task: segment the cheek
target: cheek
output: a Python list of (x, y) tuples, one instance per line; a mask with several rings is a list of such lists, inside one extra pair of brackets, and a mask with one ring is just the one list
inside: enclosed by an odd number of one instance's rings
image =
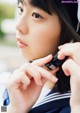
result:
[(60, 37), (55, 34), (57, 32), (54, 33), (52, 29), (52, 31), (48, 29), (44, 28), (46, 29), (42, 29), (38, 30), (37, 28), (36, 34), (34, 31), (33, 37), (34, 36), (32, 40), (31, 38), (31, 49), (33, 56), (36, 55), (34, 56), (39, 58), (40, 57), (44, 57), (48, 55), (48, 54), (55, 53), (53, 52), (57, 49), (56, 48), (59, 38)]
[(56, 44), (57, 43), (58, 43), (60, 32), (60, 28), (55, 25), (48, 24), (46, 25), (42, 26), (44, 25), (40, 25), (40, 26), (33, 29), (31, 34), (32, 34), (31, 38), (33, 35), (33, 38), (31, 40), (33, 46), (34, 44), (33, 48), (40, 49), (41, 50), (45, 50), (43, 49), (47, 48), (51, 49), (49, 48), (53, 46), (53, 48)]
[(57, 48), (60, 38), (61, 27), (57, 18), (52, 18), (51, 20), (49, 19), (50, 20), (46, 22), (41, 24), (42, 23), (38, 24), (32, 26), (31, 24), (30, 28), (29, 37), (30, 37), (29, 39), (30, 45), (30, 49), (29, 49), (34, 59), (43, 57), (48, 56), (46, 55), (53, 53), (51, 52), (55, 53), (55, 51)]

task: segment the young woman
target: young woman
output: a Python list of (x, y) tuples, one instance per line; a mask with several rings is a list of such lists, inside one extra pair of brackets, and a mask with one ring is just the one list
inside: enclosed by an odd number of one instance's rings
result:
[[(14, 113), (23, 113), (27, 112), (32, 113), (70, 113), (70, 107), (69, 103), (70, 95), (70, 76), (66, 77), (61, 67), (60, 68), (56, 68), (52, 71), (48, 69), (48, 68), (44, 66), (47, 63), (52, 60), (52, 55), (48, 55), (53, 53), (53, 57), (58, 51), (58, 46), (66, 43), (75, 42), (79, 42), (80, 40), (79, 36), (75, 31), (75, 26), (72, 21), (67, 10), (65, 5), (60, 2), (62, 1), (56, 0), (19, 0), (18, 3), (19, 13), (20, 15), (19, 20), (16, 26), (17, 32), (17, 37), (18, 45), (22, 53), (26, 60), (30, 61), (29, 62), (25, 62), (27, 63), (19, 69), (16, 70), (11, 77), (8, 82), (7, 89), (4, 94), (4, 105), (9, 105), (8, 113), (12, 113), (11, 109), (13, 109)], [(7, 95), (7, 98), (5, 98), (5, 95)], [(69, 71), (68, 74), (70, 74)]]

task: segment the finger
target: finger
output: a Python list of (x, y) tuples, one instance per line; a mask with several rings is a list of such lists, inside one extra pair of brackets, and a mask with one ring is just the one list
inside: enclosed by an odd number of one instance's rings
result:
[(58, 46), (58, 49), (61, 50), (64, 46), (65, 45), (62, 45)]
[[(80, 76), (80, 72), (79, 69), (80, 71), (80, 67), (71, 59), (68, 59), (62, 66), (62, 68), (65, 74), (68, 75), (79, 75)], [(78, 73), (79, 71), (79, 74)]]
[(13, 87), (17, 89), (21, 86), (21, 82), (23, 85), (23, 87), (25, 90), (30, 83), (30, 79), (26, 76), (26, 74), (22, 72), (17, 72), (19, 73), (15, 72), (17, 73), (13, 73), (12, 77), (10, 78), (8, 82), (7, 87), (9, 90), (13, 89)]
[(80, 45), (80, 43), (78, 42), (74, 43), (67, 43), (58, 47), (60, 50), (58, 53), (58, 58), (61, 60), (65, 58), (65, 56), (73, 57), (73, 53), (74, 55), (75, 51), (79, 51)]
[(21, 83), (22, 81), (23, 87), (26, 91), (27, 86), (30, 84), (30, 78), (29, 80), (28, 75), (27, 77), (25, 73), (24, 75), (25, 76), (24, 78), (22, 74), (22, 77), (20, 79)]
[[(34, 68), (35, 66), (35, 70), (36, 69), (40, 72), (42, 77), (53, 82), (57, 82), (58, 79), (51, 73), (43, 68), (35, 65)], [(56, 72), (55, 70), (54, 72)]]
[(43, 58), (41, 58), (32, 62), (33, 66), (34, 64), (39, 66), (43, 66), (47, 63), (52, 60), (53, 57), (52, 54), (49, 55)]
[(21, 71), (25, 72), (26, 74), (27, 75), (28, 75), (30, 79), (33, 77), (35, 81), (36, 84), (40, 86), (42, 85), (41, 80), (41, 74), (37, 71), (35, 71), (30, 63), (27, 63), (21, 67), (20, 70)]
[(63, 59), (67, 56), (72, 57), (73, 55), (73, 50), (69, 48), (65, 48), (61, 50), (58, 52), (58, 59), (62, 60)]
[(59, 48), (57, 49), (61, 49), (60, 50), (64, 48), (73, 48), (77, 49), (80, 48), (80, 42), (77, 42), (73, 43), (67, 43), (57, 47)]
[(66, 43), (57, 47), (59, 48), (57, 49), (62, 49), (62, 48), (70, 46), (72, 43)]

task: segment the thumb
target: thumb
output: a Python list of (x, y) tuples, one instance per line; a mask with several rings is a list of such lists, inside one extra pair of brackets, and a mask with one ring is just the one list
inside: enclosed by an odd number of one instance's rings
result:
[(34, 61), (31, 63), (39, 66), (43, 66), (47, 63), (52, 60), (53, 57), (51, 53), (50, 55), (47, 56)]

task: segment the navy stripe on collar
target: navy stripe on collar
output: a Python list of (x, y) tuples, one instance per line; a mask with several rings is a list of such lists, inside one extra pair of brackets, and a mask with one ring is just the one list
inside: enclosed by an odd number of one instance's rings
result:
[[(52, 110), (55, 111), (55, 112), (52, 112), (52, 113), (59, 113), (59, 112), (56, 112), (58, 110), (60, 111), (61, 108), (69, 107), (69, 109), (70, 109), (70, 106), (69, 106), (69, 100), (70, 100), (70, 98), (65, 98), (65, 99), (55, 100), (55, 101), (52, 101), (36, 107), (31, 109), (31, 111), (29, 113), (48, 113), (48, 112), (50, 113), (50, 111), (52, 111)], [(70, 110), (69, 110), (69, 112), (67, 112), (67, 113), (70, 113)], [(66, 113), (65, 111), (64, 113)]]

